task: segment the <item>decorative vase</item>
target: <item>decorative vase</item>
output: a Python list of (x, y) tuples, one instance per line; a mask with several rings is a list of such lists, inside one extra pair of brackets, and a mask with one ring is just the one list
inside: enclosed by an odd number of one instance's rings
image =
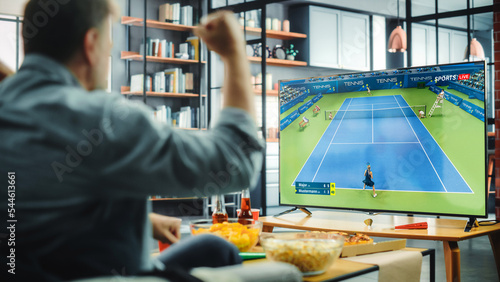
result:
[(271, 30), (272, 28), (272, 19), (270, 18), (266, 18), (266, 28), (267, 30)]
[(281, 31), (281, 22), (278, 18), (274, 18), (273, 20), (272, 18), (272, 30), (279, 31)]
[(282, 30), (285, 32), (290, 32), (290, 24), (289, 20), (284, 20), (282, 26)]
[(290, 54), (288, 54), (286, 58), (288, 60), (294, 61), (295, 60), (295, 56), (294, 56)]

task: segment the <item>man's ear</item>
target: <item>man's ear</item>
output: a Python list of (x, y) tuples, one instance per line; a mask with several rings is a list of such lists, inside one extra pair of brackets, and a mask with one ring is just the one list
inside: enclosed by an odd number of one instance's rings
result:
[(98, 52), (100, 51), (99, 44), (99, 38), (100, 34), (97, 28), (90, 28), (86, 33), (84, 38), (83, 47), (83, 52), (84, 58), (87, 63), (92, 66), (94, 66), (97, 64), (99, 56)]

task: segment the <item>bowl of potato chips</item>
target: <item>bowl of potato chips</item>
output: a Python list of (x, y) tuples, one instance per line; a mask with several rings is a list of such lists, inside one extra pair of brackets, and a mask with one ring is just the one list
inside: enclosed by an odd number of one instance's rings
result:
[(207, 219), (197, 220), (190, 222), (191, 235), (207, 234), (211, 234), (219, 236), (234, 244), (241, 252), (247, 252), (258, 243), (260, 234), (262, 229), (262, 222), (249, 220), (240, 220), (240, 222), (235, 218), (229, 218), (227, 222), (219, 223), (212, 223), (212, 219)]
[(260, 242), (264, 249), (267, 259), (274, 261), (289, 263), (295, 265), (305, 276), (322, 274), (340, 257), (344, 243), (344, 237), (339, 234), (323, 233), (308, 232), (304, 233), (268, 233), (260, 237)]

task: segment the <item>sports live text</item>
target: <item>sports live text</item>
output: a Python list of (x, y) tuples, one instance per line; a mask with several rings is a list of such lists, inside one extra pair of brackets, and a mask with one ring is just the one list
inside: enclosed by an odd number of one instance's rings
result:
[(466, 80), (470, 79), (470, 74), (460, 74), (459, 73), (458, 80)]

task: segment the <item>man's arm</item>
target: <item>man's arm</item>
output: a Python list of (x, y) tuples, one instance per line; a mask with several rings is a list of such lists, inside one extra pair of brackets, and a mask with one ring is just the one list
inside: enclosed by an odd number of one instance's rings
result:
[(222, 11), (209, 15), (194, 32), (206, 43), (207, 47), (220, 55), (225, 67), (224, 92), (224, 107), (234, 107), (242, 109), (248, 112), (254, 117), (254, 108), (253, 93), (250, 81), (250, 69), (248, 60), (245, 53), (245, 41), (239, 24), (232, 13), (227, 11)]

